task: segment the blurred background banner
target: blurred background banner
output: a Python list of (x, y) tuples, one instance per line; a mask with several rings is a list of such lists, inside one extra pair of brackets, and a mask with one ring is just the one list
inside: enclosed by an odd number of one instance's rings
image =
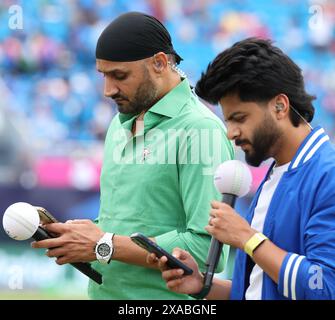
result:
[[(322, 124), (334, 142), (335, 134), (335, 0), (327, 0), (135, 0), (0, 0), (0, 209), (1, 217), (6, 208), (14, 202), (23, 201), (46, 208), (61, 221), (76, 218), (95, 219), (99, 209), (99, 180), (103, 151), (103, 143), (107, 128), (117, 109), (111, 100), (103, 98), (103, 77), (95, 70), (95, 47), (97, 39), (103, 29), (112, 19), (127, 11), (140, 11), (149, 13), (162, 21), (171, 33), (174, 46), (184, 59), (180, 66), (194, 85), (207, 65), (217, 54), (237, 41), (253, 36), (271, 39), (303, 69), (307, 91), (318, 96), (315, 105), (317, 111), (312, 125)], [(86, 298), (86, 278), (69, 267), (56, 265), (53, 260), (44, 257), (44, 252), (29, 249), (29, 240), (19, 243), (9, 239), (0, 228), (0, 299), (21, 298)], [(252, 169), (254, 180), (252, 192), (247, 198), (238, 201), (237, 208), (243, 215), (253, 193), (266, 173), (268, 162), (261, 167)], [(223, 118), (219, 106), (208, 106), (218, 115)], [(242, 153), (237, 149), (237, 158), (243, 158)]]

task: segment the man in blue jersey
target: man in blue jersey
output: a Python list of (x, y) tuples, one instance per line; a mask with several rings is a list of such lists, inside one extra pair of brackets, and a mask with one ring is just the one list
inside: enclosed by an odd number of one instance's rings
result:
[[(278, 48), (273, 46), (270, 41), (251, 38), (237, 43), (217, 56), (202, 76), (196, 87), (198, 95), (209, 102), (221, 104), (228, 130), (228, 137), (244, 150), (247, 163), (254, 166), (259, 166), (261, 162), (271, 157), (275, 160), (257, 191), (245, 220), (229, 205), (213, 201), (208, 225), (205, 229), (219, 241), (237, 248), (234, 273), (232, 281), (215, 279), (209, 293), (203, 290), (203, 277), (198, 271), (197, 265), (189, 253), (176, 248), (173, 254), (196, 271), (190, 276), (183, 276), (180, 269), (165, 270), (166, 257), (160, 258), (160, 266), (163, 271), (163, 277), (172, 291), (198, 295), (199, 298), (218, 299), (335, 299), (335, 152), (329, 141), (329, 138), (321, 127), (312, 128), (311, 123), (315, 111), (312, 104), (313, 97), (306, 93), (300, 68)], [(148, 262), (152, 262), (155, 257), (149, 255)]]

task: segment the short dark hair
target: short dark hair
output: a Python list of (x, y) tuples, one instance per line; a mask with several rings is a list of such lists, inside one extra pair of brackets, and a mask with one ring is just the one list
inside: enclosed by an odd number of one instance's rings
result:
[[(272, 41), (255, 38), (248, 38), (235, 44), (218, 55), (213, 62), (209, 64), (205, 73), (202, 73), (201, 78), (198, 82), (195, 90), (198, 96), (211, 103), (216, 104), (220, 99), (232, 94), (236, 94), (242, 102), (266, 102), (279, 94), (285, 94), (289, 98), (291, 106), (297, 110), (308, 123), (312, 121), (314, 114), (314, 108), (311, 102), (316, 98), (306, 93), (301, 69), (286, 55), (278, 48), (272, 45)], [(303, 120), (290, 108), (290, 118), (294, 126), (298, 126)]]
[(169, 60), (174, 66), (174, 64), (178, 64), (177, 61), (177, 57), (173, 54), (167, 54), (168, 58), (168, 62)]

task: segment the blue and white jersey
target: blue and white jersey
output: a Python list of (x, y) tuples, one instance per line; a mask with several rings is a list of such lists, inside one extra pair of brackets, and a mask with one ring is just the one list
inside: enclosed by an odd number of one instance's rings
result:
[[(264, 271), (263, 276), (262, 299), (335, 299), (335, 151), (330, 142), (328, 136), (321, 127), (316, 127), (305, 139), (292, 160), (288, 169), (283, 175), (275, 191), (269, 206), (265, 220), (263, 233), (278, 247), (288, 252), (282, 264), (279, 277), (279, 281), (277, 285)], [(241, 250), (237, 250), (231, 294), (231, 299), (244, 299), (246, 290), (249, 285), (249, 277), (252, 266), (250, 258)], [(248, 222), (251, 223), (256, 205), (264, 183), (272, 170), (273, 164), (269, 170), (265, 178), (258, 189), (252, 202), (247, 217)]]

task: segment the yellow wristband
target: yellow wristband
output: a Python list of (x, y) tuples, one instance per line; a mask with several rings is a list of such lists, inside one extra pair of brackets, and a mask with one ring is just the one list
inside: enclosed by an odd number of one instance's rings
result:
[(265, 240), (268, 239), (264, 234), (260, 233), (256, 233), (247, 241), (244, 247), (244, 250), (252, 259), (254, 250)]

